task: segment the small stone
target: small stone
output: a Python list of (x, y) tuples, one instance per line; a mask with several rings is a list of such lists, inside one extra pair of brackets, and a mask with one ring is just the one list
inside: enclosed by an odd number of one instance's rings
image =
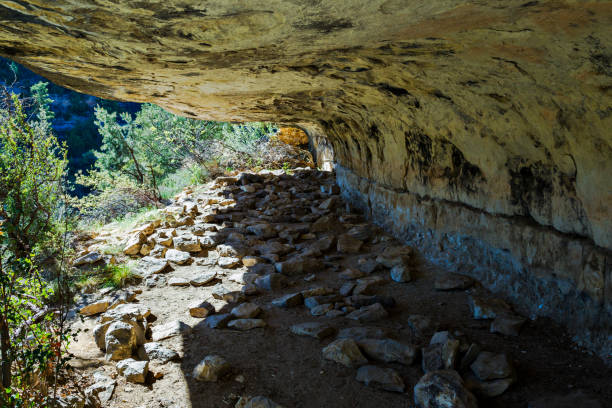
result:
[(129, 358), (118, 362), (116, 367), (120, 375), (124, 376), (128, 382), (137, 383), (144, 383), (148, 372), (148, 361), (137, 361), (131, 358)]
[(79, 266), (87, 264), (88, 265), (92, 265), (103, 260), (103, 257), (99, 252), (93, 251), (78, 258), (73, 261), (73, 266)]
[(243, 406), (236, 405), (237, 408), (283, 408), (282, 406), (276, 403), (268, 398), (261, 396), (257, 396), (252, 398), (248, 398), (248, 399)]
[(187, 252), (181, 251), (174, 249), (170, 249), (166, 252), (165, 257), (165, 259), (169, 261), (177, 264), (180, 265), (187, 263), (191, 258), (190, 254)]
[(366, 274), (371, 274), (381, 267), (381, 266), (375, 259), (371, 258), (360, 258), (357, 263), (357, 269), (362, 272)]
[(416, 355), (416, 350), (414, 346), (401, 343), (391, 339), (363, 339), (356, 342), (364, 354), (368, 357), (375, 360), (389, 363), (394, 362), (409, 365), (413, 363)]
[(173, 277), (168, 280), (168, 285), (171, 286), (179, 286), (183, 287), (191, 285), (190, 284), (189, 280), (179, 277)]
[(108, 299), (104, 299), (90, 304), (85, 306), (79, 310), (79, 313), (85, 316), (92, 316), (97, 314), (104, 313), (108, 308), (110, 304)]
[(495, 298), (493, 299), (488, 299), (478, 296), (473, 295), (469, 297), (469, 302), (470, 310), (472, 311), (474, 319), (494, 319), (499, 315), (508, 313), (510, 309), (506, 303), (500, 299)]
[(245, 331), (257, 328), (262, 328), (266, 326), (265, 321), (261, 319), (249, 318), (244, 319), (238, 319), (230, 321), (227, 325), (227, 327), (236, 330)]
[(410, 282), (412, 279), (411, 273), (409, 267), (403, 264), (399, 264), (401, 265), (396, 265), (391, 269), (390, 274), (391, 279), (396, 282), (401, 283)]
[(222, 244), (217, 246), (216, 250), (220, 257), (239, 258), (244, 255), (244, 249), (242, 246), (235, 244), (230, 245)]
[(327, 304), (323, 304), (312, 307), (310, 310), (311, 315), (316, 316), (320, 316), (325, 314), (334, 309), (334, 305), (331, 303), (325, 303)]
[(398, 246), (396, 247), (390, 247), (385, 249), (376, 259), (377, 262), (383, 265), (388, 268), (392, 268), (397, 265), (410, 265), (414, 262), (413, 260), (415, 252), (413, 248), (408, 246)]
[(257, 236), (258, 238), (267, 239), (275, 237), (277, 234), (276, 230), (269, 224), (260, 223), (262, 224), (258, 224), (252, 225), (247, 227), (247, 231)]
[(371, 277), (363, 278), (357, 280), (355, 288), (353, 290), (353, 294), (356, 295), (369, 294), (374, 290), (372, 289), (376, 287), (388, 283), (385, 279), (379, 276), (375, 276)]
[(277, 307), (281, 307), (286, 308), (298, 306), (304, 303), (303, 295), (299, 292), (293, 293), (285, 295), (280, 298), (273, 300), (272, 304)]
[(357, 381), (365, 383), (365, 385), (383, 389), (387, 391), (403, 393), (405, 388), (404, 382), (397, 372), (390, 368), (382, 368), (371, 365), (366, 365), (359, 368), (357, 371), (356, 377)]
[(228, 269), (232, 268), (239, 264), (240, 263), (240, 259), (235, 257), (220, 257), (218, 260), (218, 264), (221, 268)]
[(192, 317), (200, 318), (204, 318), (211, 314), (215, 312), (215, 307), (207, 301), (197, 301), (189, 305), (188, 309), (189, 313)]
[(138, 324), (133, 322), (115, 321), (110, 324), (107, 329), (104, 337), (105, 341), (106, 359), (107, 360), (119, 361), (130, 357), (139, 344), (144, 343), (144, 331)]
[(145, 233), (139, 232), (128, 238), (126, 245), (123, 251), (124, 255), (136, 255), (139, 253), (141, 246), (147, 239)]
[(277, 262), (275, 265), (277, 272), (288, 276), (294, 276), (309, 273), (313, 271), (321, 270), (323, 268), (323, 264), (320, 259), (312, 258), (308, 258), (294, 257), (287, 260), (283, 262)]
[(117, 320), (128, 321), (142, 321), (148, 317), (149, 317), (151, 313), (150, 309), (143, 305), (135, 304), (122, 304), (112, 309), (107, 310), (99, 319), (100, 323), (112, 322)]
[(518, 336), (521, 328), (525, 324), (526, 319), (518, 316), (508, 315), (498, 315), (492, 323), (491, 322), (490, 331), (493, 333), (498, 333), (509, 336)]
[(255, 284), (258, 288), (269, 291), (276, 290), (280, 289), (286, 285), (286, 279), (283, 275), (276, 273), (265, 275), (256, 279)]
[(335, 333), (335, 329), (332, 327), (321, 323), (315, 322), (308, 322), (294, 325), (290, 327), (291, 332), (297, 335), (303, 336), (307, 336), (316, 338), (320, 340), (331, 336)]
[(195, 277), (190, 280), (189, 283), (193, 286), (197, 287), (206, 285), (212, 281), (216, 278), (216, 272), (212, 271), (208, 271), (210, 272), (206, 272), (202, 273)]
[(253, 266), (249, 267), (248, 266), (248, 271), (257, 275), (265, 275), (277, 273), (275, 268), (272, 264), (262, 263), (258, 263)]
[(136, 270), (144, 276), (148, 276), (153, 274), (157, 274), (163, 272), (168, 266), (168, 261), (165, 259), (160, 259), (150, 256), (145, 256), (139, 260), (136, 266)]
[(231, 312), (232, 316), (239, 319), (247, 319), (255, 317), (261, 313), (261, 308), (257, 305), (249, 302), (245, 302), (233, 308)]
[(152, 340), (157, 341), (172, 337), (179, 335), (187, 335), (191, 333), (191, 327), (185, 323), (177, 320), (175, 320), (162, 325), (156, 326), (152, 328)]
[(474, 362), (481, 351), (480, 347), (475, 343), (471, 343), (461, 360), (460, 369), (462, 372), (468, 369), (470, 365)]
[(369, 306), (365, 306), (350, 313), (346, 316), (347, 318), (361, 322), (370, 322), (377, 321), (384, 318), (388, 316), (388, 313), (380, 303), (375, 303)]
[(181, 235), (174, 238), (173, 241), (175, 249), (182, 251), (189, 252), (199, 252), (202, 250), (199, 239), (198, 237), (190, 234), (184, 234), (186, 235)]
[(242, 258), (242, 261), (243, 265), (247, 267), (251, 267), (261, 262), (261, 258), (260, 258), (253, 256), (246, 256)]
[(355, 238), (348, 234), (343, 234), (338, 237), (337, 248), (338, 252), (343, 253), (358, 253), (364, 241)]
[(223, 314), (218, 314), (206, 317), (205, 321), (205, 325), (210, 328), (214, 329), (218, 329), (227, 327), (227, 324), (232, 320), (233, 316), (228, 313)]
[(470, 277), (463, 275), (455, 273), (447, 273), (438, 277), (435, 282), (434, 286), (436, 290), (446, 291), (453, 290), (464, 290), (470, 288), (474, 284), (474, 280)]
[(433, 336), (429, 346), (423, 348), (422, 368), (425, 373), (443, 369), (453, 369), (455, 365), (458, 353), (460, 342), (458, 340), (448, 337), (448, 332), (438, 332)]
[(465, 387), (461, 378), (457, 372), (453, 370), (439, 370), (425, 374), (419, 381), (414, 388), (414, 400), (417, 406), (421, 408), (477, 408), (477, 401), (473, 394)]
[(213, 287), (211, 294), (215, 299), (228, 301), (228, 302), (232, 300), (233, 298), (233, 290), (227, 286), (223, 284), (218, 284)]
[(230, 366), (224, 358), (214, 355), (208, 355), (194, 368), (193, 376), (197, 381), (216, 382), (223, 375), (230, 370)]
[(323, 358), (334, 361), (348, 367), (358, 367), (368, 363), (368, 360), (364, 357), (356, 343), (353, 339), (346, 338), (335, 340), (323, 349)]
[(85, 390), (85, 395), (90, 395), (97, 396), (101, 403), (105, 404), (111, 399), (116, 385), (116, 381), (111, 378), (100, 371), (96, 371), (93, 375), (95, 382)]
[(322, 295), (318, 296), (313, 296), (305, 297), (304, 302), (305, 306), (310, 309), (325, 304), (332, 304), (343, 300), (340, 295)]
[(345, 296), (350, 296), (354, 289), (356, 285), (357, 284), (352, 282), (348, 282), (344, 284), (343, 284), (339, 290), (339, 294), (342, 296), (347, 297)]
[(506, 378), (512, 376), (514, 371), (507, 355), (504, 353), (497, 354), (497, 353), (483, 351), (478, 356), (475, 361), (471, 364), (470, 368), (478, 378), (483, 381)]
[(153, 360), (158, 361), (162, 364), (164, 364), (171, 361), (175, 361), (179, 360), (179, 355), (174, 351), (165, 347), (161, 344), (156, 342), (149, 342), (141, 346), (138, 350), (138, 358), (141, 360), (145, 360), (149, 361)]

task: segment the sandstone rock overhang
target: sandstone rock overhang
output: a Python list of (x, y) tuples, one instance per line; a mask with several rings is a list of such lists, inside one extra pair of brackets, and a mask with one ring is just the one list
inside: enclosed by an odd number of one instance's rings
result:
[(190, 117), (237, 121), (268, 120), (299, 125), (307, 131), (317, 147), (333, 148), (342, 188), (375, 219), (409, 241), (419, 244), (431, 257), (453, 265), (470, 265), (470, 272), (524, 304), (532, 313), (548, 315), (576, 327), (584, 341), (605, 345), (610, 334), (612, 298), (612, 2), (536, 1), (379, 0), (309, 1), (282, 0), (152, 1), (147, 2), (78, 0), (36, 1), (0, 1), (0, 54), (25, 65), (61, 85), (106, 98), (155, 103)]

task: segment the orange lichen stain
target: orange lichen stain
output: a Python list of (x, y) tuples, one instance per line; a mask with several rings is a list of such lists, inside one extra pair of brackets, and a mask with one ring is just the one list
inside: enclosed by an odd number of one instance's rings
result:
[(422, 21), (399, 32), (397, 36), (402, 39), (413, 38), (439, 37), (443, 35), (487, 27), (500, 22), (504, 22), (504, 16), (497, 11), (485, 10), (478, 6), (470, 5), (462, 5), (446, 12), (440, 14), (433, 18)]
[(507, 44), (493, 44), (489, 45), (466, 48), (461, 53), (473, 56), (483, 56), (485, 57), (494, 56), (510, 60), (523, 61), (536, 64), (541, 64), (546, 62), (547, 53), (545, 49)]
[(562, 31), (569, 35), (576, 35), (586, 31), (592, 32), (594, 23), (609, 25), (612, 21), (612, 3), (583, 3), (576, 5), (569, 5), (558, 3), (544, 6), (536, 11), (538, 13), (531, 13), (528, 17), (532, 22), (539, 26), (542, 30), (550, 32), (557, 33)]
[(280, 128), (277, 135), (280, 141), (287, 144), (295, 146), (303, 145), (308, 143), (308, 137), (306, 133), (301, 129), (288, 127), (283, 127), (285, 128)]
[(557, 114), (557, 110), (548, 109), (543, 107), (540, 107), (539, 109), (541, 117), (546, 120), (550, 122), (554, 122), (556, 120)]

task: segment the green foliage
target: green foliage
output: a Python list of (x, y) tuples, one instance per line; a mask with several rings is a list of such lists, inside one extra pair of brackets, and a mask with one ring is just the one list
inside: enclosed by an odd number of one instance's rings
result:
[[(37, 265), (38, 255), (55, 246), (54, 242), (64, 230), (57, 225), (63, 208), (61, 201), (66, 163), (66, 148), (52, 135), (43, 104), (35, 121), (27, 121), (21, 101), (14, 95), (4, 101), (0, 110), (0, 349), (2, 356), (2, 384), (0, 398), (3, 407), (36, 407), (46, 405), (49, 385), (54, 373), (50, 368), (58, 368), (63, 364), (62, 347), (67, 344), (68, 336), (62, 325), (64, 314), (56, 315), (57, 307), (51, 304), (52, 299), (62, 299), (61, 293), (54, 293)], [(58, 292), (62, 289), (60, 267), (56, 272)], [(40, 96), (44, 99), (45, 91), (39, 87)]]
[[(91, 191), (90, 195), (74, 202), (88, 220), (101, 219), (110, 221), (138, 208), (159, 205), (188, 185), (204, 182), (213, 174), (211, 167), (217, 168), (219, 162), (226, 161), (231, 168), (245, 168), (245, 156), (254, 154), (262, 143), (266, 142), (275, 129), (272, 125), (259, 123), (240, 125), (219, 122), (201, 121), (174, 115), (152, 104), (144, 104), (135, 117), (127, 113), (117, 114), (99, 106), (95, 110), (95, 122), (102, 138), (101, 150), (94, 152), (96, 159), (95, 168), (85, 174), (77, 174), (75, 183)], [(230, 161), (223, 158), (229, 155)]]
[(8, 239), (5, 242), (11, 252), (20, 259), (26, 257), (36, 248), (36, 244), (53, 229), (53, 216), (58, 207), (66, 165), (66, 148), (58, 142), (56, 138), (48, 133), (48, 124), (41, 122), (31, 123), (27, 122), (21, 103), (17, 97), (13, 94), (12, 105), (0, 112), (0, 204), (0, 217), (4, 223), (3, 227)]
[(105, 274), (108, 275), (104, 285), (116, 288), (122, 288), (137, 281), (137, 277), (133, 271), (130, 265), (126, 264), (122, 264), (118, 265), (107, 265), (105, 269)]
[(48, 120), (52, 120), (54, 117), (54, 113), (50, 108), (50, 104), (54, 101), (49, 97), (48, 82), (41, 81), (30, 87), (30, 91), (35, 105), (35, 109), (40, 119), (42, 116)]
[(85, 271), (77, 280), (74, 284), (77, 288), (86, 293), (92, 293), (98, 290), (102, 287), (111, 287), (117, 289), (119, 289), (131, 284), (137, 283), (140, 277), (134, 273), (133, 269), (131, 264), (122, 264), (114, 265), (110, 264), (103, 267), (93, 269), (89, 271)]

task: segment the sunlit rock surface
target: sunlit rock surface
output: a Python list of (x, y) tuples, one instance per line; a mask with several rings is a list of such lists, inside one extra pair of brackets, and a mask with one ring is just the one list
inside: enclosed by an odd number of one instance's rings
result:
[(0, 1), (0, 53), (67, 87), (106, 98), (154, 102), (190, 117), (235, 121), (268, 120), (298, 125), (308, 132), (322, 166), (338, 163), (342, 189), (381, 223), (409, 241), (418, 243), (434, 259), (465, 267), (536, 314), (548, 315), (574, 326), (584, 341), (609, 345), (612, 302), (612, 3), (608, 1), (512, 1), (465, 2), (449, 0), (240, 1), (224, 0), (201, 2), (173, 1), (23, 1)]

